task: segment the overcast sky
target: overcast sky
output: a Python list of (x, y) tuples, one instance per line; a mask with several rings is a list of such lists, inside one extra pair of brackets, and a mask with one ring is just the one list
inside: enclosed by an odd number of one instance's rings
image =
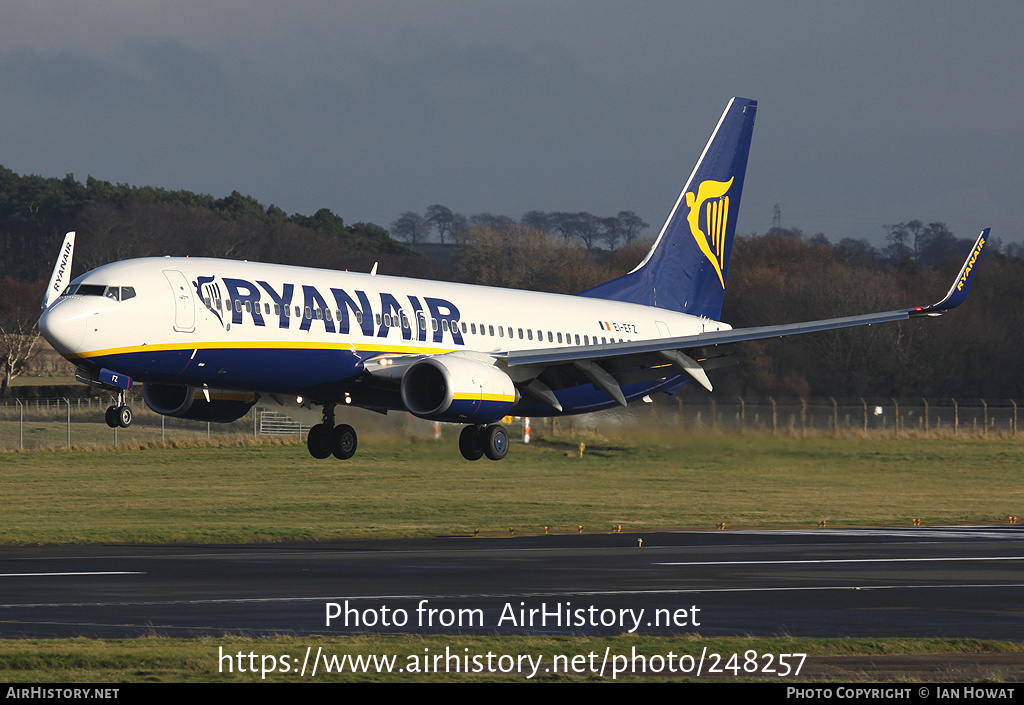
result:
[(292, 213), (329, 208), (349, 222), (370, 221), (387, 227), (401, 212), (440, 203), (465, 214), (488, 212), (518, 217), (528, 210), (589, 211), (602, 217), (633, 209), (658, 230), (731, 95), (760, 101), (738, 227), (742, 233), (768, 230), (776, 202), (782, 210), (783, 226), (882, 243), (883, 225), (915, 219), (946, 222), (959, 237), (972, 237), (985, 225), (1006, 242), (1021, 242), (1024, 142), (1024, 4), (1017, 2), (661, 2), (463, 0), (334, 2), (110, 0), (3, 0), (0, 15), (0, 163), (18, 172), (184, 189), (223, 196), (235, 189)]

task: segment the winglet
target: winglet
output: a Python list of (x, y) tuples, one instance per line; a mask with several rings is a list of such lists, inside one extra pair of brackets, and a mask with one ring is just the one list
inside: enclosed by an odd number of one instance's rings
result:
[(962, 304), (966, 299), (974, 277), (975, 265), (985, 244), (988, 239), (990, 228), (986, 228), (980, 234), (951, 288), (943, 300), (932, 305), (911, 310), (908, 314), (912, 317), (924, 315), (939, 315)]
[(47, 309), (52, 302), (60, 296), (70, 278), (74, 247), (75, 232), (71, 231), (66, 234), (42, 303), (42, 310)]

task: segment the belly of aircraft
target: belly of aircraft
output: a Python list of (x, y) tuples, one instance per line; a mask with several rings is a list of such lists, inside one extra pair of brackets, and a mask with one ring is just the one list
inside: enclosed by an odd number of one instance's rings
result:
[(90, 357), (93, 366), (108, 368), (132, 376), (136, 381), (188, 385), (285, 393), (297, 393), (307, 389), (337, 384), (353, 378), (362, 372), (362, 357), (348, 350), (328, 349), (298, 350), (294, 349), (250, 347), (238, 348), (187, 348), (120, 351)]

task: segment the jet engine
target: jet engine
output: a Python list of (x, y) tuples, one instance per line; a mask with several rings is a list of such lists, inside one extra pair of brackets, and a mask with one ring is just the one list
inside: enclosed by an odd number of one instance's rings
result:
[(246, 414), (258, 400), (259, 395), (251, 392), (239, 392), (209, 389), (209, 402), (202, 388), (180, 385), (145, 383), (143, 391), (143, 397), (148, 407), (155, 412), (165, 415), (202, 421), (231, 423)]
[(401, 381), (401, 396), (406, 408), (416, 416), (433, 420), (480, 424), (493, 422), (507, 415), (517, 400), (516, 389), (507, 374), (490, 364), (462, 357), (446, 355), (426, 358), (412, 365), (404, 374)]

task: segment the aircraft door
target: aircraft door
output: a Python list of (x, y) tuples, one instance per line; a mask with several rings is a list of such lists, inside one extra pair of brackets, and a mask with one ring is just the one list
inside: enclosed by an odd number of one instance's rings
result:
[(195, 306), (194, 299), (187, 279), (179, 270), (162, 270), (173, 292), (175, 305), (174, 331), (193, 333), (195, 329)]

